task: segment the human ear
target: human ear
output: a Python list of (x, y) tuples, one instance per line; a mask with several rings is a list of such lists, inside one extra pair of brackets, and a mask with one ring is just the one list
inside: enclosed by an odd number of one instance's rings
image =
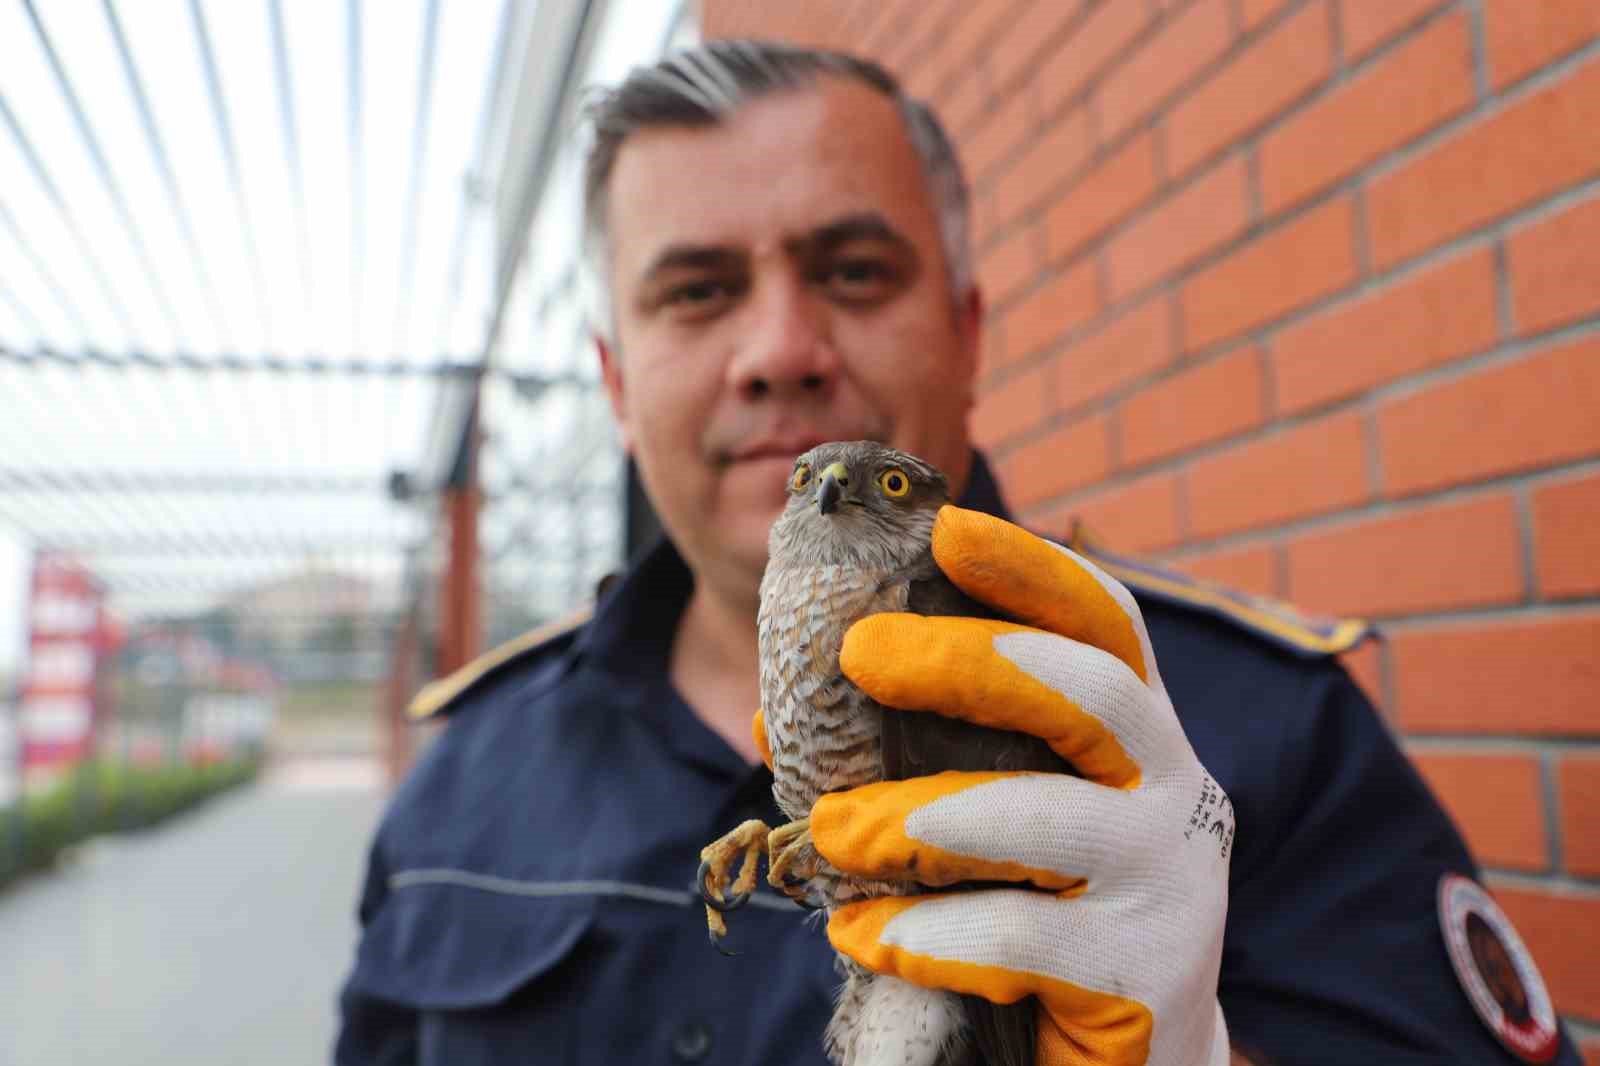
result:
[(632, 443), (631, 424), (625, 399), (624, 382), (619, 355), (604, 337), (596, 335), (594, 341), (602, 378), (618, 429), (623, 449), (627, 454), (632, 455)]

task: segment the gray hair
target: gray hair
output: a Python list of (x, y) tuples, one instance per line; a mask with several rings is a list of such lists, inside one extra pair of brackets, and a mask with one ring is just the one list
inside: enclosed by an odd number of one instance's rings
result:
[(637, 130), (657, 127), (714, 126), (751, 100), (781, 90), (806, 86), (827, 75), (851, 79), (876, 90), (896, 103), (934, 199), (954, 302), (959, 304), (973, 280), (968, 225), (968, 187), (954, 147), (930, 106), (906, 94), (892, 74), (874, 62), (842, 53), (746, 40), (718, 40), (669, 55), (653, 65), (635, 68), (619, 86), (597, 92), (585, 106), (586, 118), (593, 135), (584, 167), (584, 248), (580, 270), (591, 329), (614, 341), (615, 323), (610, 297), (607, 204), (609, 180), (622, 145)]

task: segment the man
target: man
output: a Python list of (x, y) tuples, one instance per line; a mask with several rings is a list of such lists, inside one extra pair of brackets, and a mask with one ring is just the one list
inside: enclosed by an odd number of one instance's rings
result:
[[(599, 603), (587, 624), (490, 658), (422, 698), (451, 723), (398, 792), (372, 849), (357, 963), (344, 992), (339, 1062), (818, 1062), (836, 976), (829, 942), (786, 901), (759, 892), (733, 922), (736, 959), (712, 951), (689, 883), (700, 846), (746, 818), (777, 821), (750, 721), (758, 702), (755, 614), (769, 526), (783, 505), (791, 460), (819, 440), (876, 438), (944, 469), (962, 506), (935, 536), (942, 565), (991, 575), (991, 598), (1040, 628), (990, 641), (914, 637), (894, 618), (850, 634), (844, 668), (860, 685), (914, 686), (916, 707), (966, 715), (981, 703), (1014, 725), (1065, 739), (1087, 781), (1034, 774), (1002, 810), (976, 802), (926, 838), (960, 870), (1053, 888), (911, 913), (855, 912), (828, 925), (831, 942), (869, 968), (960, 991), (1040, 998), (1041, 1062), (1512, 1062), (1515, 1043), (1463, 989), (1477, 971), (1451, 961), (1446, 896), (1513, 937), (1494, 904), (1466, 889), (1476, 872), (1463, 845), (1359, 692), (1311, 633), (1296, 651), (1240, 624), (1239, 613), (1159, 577), (1132, 596), (1098, 569), (970, 510), (1005, 517), (997, 487), (966, 437), (983, 313), (967, 249), (965, 185), (939, 124), (877, 67), (843, 56), (720, 42), (638, 71), (596, 107), (587, 202), (599, 355), (620, 431), (668, 534)], [(911, 816), (933, 809), (903, 792), (839, 795), (829, 819), (813, 816), (818, 849), (837, 866), (891, 870)], [(1112, 658), (1120, 694), (1109, 710), (1066, 698), (1082, 663)], [(1128, 816), (1109, 847), (1056, 796), (1065, 785)], [(1543, 998), (1543, 1019), (1521, 1038), (1525, 1053), (1576, 1063)], [(1008, 851), (1018, 823), (1048, 831)], [(932, 663), (923, 643), (969, 650)], [(1522, 966), (1522, 987), (1542, 997), (1535, 970)], [(1178, 781), (1171, 808), (1157, 786)]]

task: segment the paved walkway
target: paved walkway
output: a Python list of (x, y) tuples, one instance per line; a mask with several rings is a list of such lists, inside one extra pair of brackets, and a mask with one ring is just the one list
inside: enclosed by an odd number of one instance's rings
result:
[(345, 761), (291, 765), (151, 831), (93, 841), (58, 871), (32, 878), (0, 898), (0, 1066), (292, 1066), (327, 1062), (335, 1030), (336, 994), (352, 956), (356, 930), (354, 908), (368, 840), (383, 802), (374, 767), (367, 763)]

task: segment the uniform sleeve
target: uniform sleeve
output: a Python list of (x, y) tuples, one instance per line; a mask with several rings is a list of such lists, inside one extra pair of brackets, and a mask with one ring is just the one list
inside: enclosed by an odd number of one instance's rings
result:
[[(418, 1012), (413, 1008), (379, 999), (364, 992), (353, 974), (347, 980), (340, 997), (341, 1024), (334, 1051), (335, 1066), (410, 1066), (418, 1061)], [(388, 871), (381, 858), (381, 834), (372, 847), (358, 913), (364, 936), (388, 894)]]
[[(1500, 1044), (1473, 1010), (1451, 966), (1437, 912), (1438, 885), (1447, 872), (1476, 877), (1478, 872), (1454, 827), (1350, 677), (1332, 663), (1310, 674), (1298, 707), (1285, 707), (1270, 748), (1252, 751), (1257, 787), (1238, 790), (1249, 804), (1238, 808), (1240, 848), (1235, 854), (1219, 996), (1235, 1047), (1260, 1063), (1339, 1064), (1381, 1062), (1395, 1066), (1507, 1064), (1520, 1061)], [(1555, 1063), (1580, 1064), (1569, 1039), (1564, 1038)]]

